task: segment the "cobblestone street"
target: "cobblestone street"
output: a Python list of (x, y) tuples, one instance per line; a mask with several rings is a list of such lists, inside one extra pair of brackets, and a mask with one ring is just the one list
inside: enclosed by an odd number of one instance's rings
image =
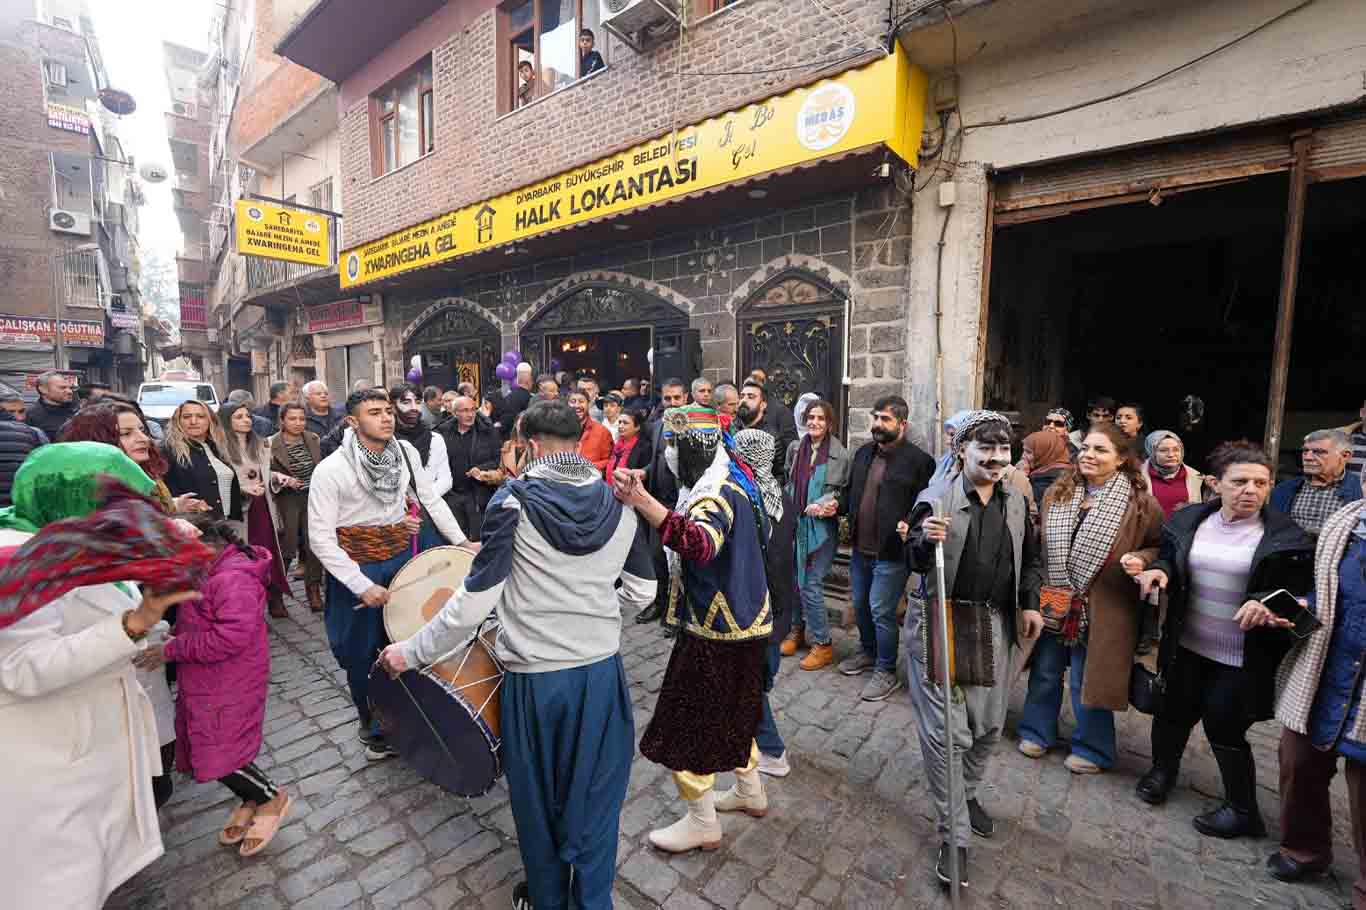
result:
[[(113, 910), (405, 908), (411, 910), (506, 908), (522, 870), (505, 786), (473, 801), (454, 797), (418, 779), (400, 760), (369, 764), (355, 735), (355, 715), (325, 641), (321, 620), (294, 603), (291, 620), (272, 620), (273, 676), (264, 747), (258, 762), (296, 798), (290, 818), (265, 855), (245, 862), (215, 839), (229, 808), (227, 789), (178, 776), (174, 798), (161, 814), (167, 854), (110, 899)], [(651, 827), (673, 820), (680, 807), (663, 769), (638, 760), (621, 822), (617, 907), (673, 910), (799, 908), (947, 907), (933, 875), (934, 839), (906, 690), (883, 703), (859, 702), (860, 681), (833, 672), (803, 673), (788, 659), (772, 697), (794, 770), (786, 780), (766, 778), (772, 806), (766, 819), (724, 816), (726, 838), (721, 850), (669, 858), (650, 849), (644, 836)], [(1349, 905), (1352, 876), (1343, 782), (1335, 781), (1338, 860), (1335, 875), (1313, 885), (1285, 886), (1267, 877), (1262, 866), (1278, 835), (1274, 724), (1254, 728), (1263, 811), (1273, 832), (1269, 840), (1224, 842), (1198, 836), (1189, 822), (1219, 791), (1217, 771), (1201, 734), (1194, 736), (1178, 789), (1166, 807), (1154, 810), (1136, 801), (1131, 789), (1147, 763), (1147, 719), (1132, 713), (1119, 720), (1121, 759), (1115, 771), (1095, 777), (1073, 777), (1056, 750), (1037, 763), (1016, 752), (1013, 726), (1024, 688), (1017, 683), (1008, 737), (999, 749), (981, 802), (998, 820), (994, 839), (974, 838), (968, 906), (998, 908), (1329, 908)], [(651, 712), (670, 646), (656, 628), (626, 623), (622, 652), (633, 688), (638, 736)], [(837, 631), (836, 652), (843, 656), (855, 643)]]

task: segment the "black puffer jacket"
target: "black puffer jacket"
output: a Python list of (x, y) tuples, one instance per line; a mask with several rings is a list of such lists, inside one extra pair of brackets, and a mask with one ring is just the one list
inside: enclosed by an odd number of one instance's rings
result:
[(7, 507), (11, 505), (11, 489), (16, 472), (31, 451), (47, 442), (47, 437), (39, 430), (17, 420), (7, 411), (0, 410), (0, 507)]

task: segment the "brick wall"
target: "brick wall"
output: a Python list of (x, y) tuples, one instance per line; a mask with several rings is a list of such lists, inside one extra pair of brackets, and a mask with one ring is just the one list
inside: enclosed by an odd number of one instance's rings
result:
[(66, 59), (79, 59), (86, 53), (79, 35), (34, 22), (19, 22), (14, 31), (0, 35), (0, 99), (0, 229), (0, 312), (25, 315), (51, 315), (53, 303), (52, 256), (62, 250), (92, 242), (92, 238), (52, 233), (47, 219), (52, 205), (50, 151), (90, 155), (90, 137), (53, 128), (47, 124), (41, 65), (45, 54), (59, 55)]
[(854, 194), (814, 197), (797, 206), (776, 210), (760, 208), (706, 228), (587, 250), (572, 257), (545, 260), (521, 269), (470, 276), (457, 281), (443, 294), (386, 296), (385, 376), (396, 380), (405, 370), (401, 337), (434, 304), (443, 302), (483, 314), (501, 331), (504, 349), (520, 346), (519, 330), (558, 297), (583, 282), (601, 279), (662, 297), (688, 314), (689, 325), (702, 333), (705, 374), (714, 381), (735, 378), (737, 313), (778, 274), (797, 269), (848, 295), (852, 303), (849, 333), (849, 426), (855, 439), (867, 433), (869, 407), (882, 394), (904, 394), (907, 262), (910, 228), (909, 210), (901, 198), (885, 186), (875, 186)]
[(613, 43), (609, 69), (524, 109), (500, 117), (496, 97), (495, 11), (486, 12), (433, 49), (437, 151), (384, 177), (372, 179), (367, 101), (361, 97), (341, 111), (342, 163), (349, 243), (361, 243), (421, 220), (575, 166), (668, 131), (673, 125), (689, 123), (812, 80), (811, 71), (789, 70), (753, 76), (675, 76), (678, 72), (723, 72), (765, 70), (837, 58), (873, 46), (885, 34), (887, 5), (873, 0), (823, 0), (820, 5), (794, 0), (745, 0), (691, 27), (682, 46), (676, 38), (641, 56)]

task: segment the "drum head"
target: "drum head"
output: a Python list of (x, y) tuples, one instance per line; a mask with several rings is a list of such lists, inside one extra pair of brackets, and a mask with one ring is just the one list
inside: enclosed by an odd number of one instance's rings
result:
[(414, 557), (399, 571), (389, 586), (390, 598), (384, 608), (384, 625), (390, 641), (402, 642), (416, 634), (445, 604), (463, 582), (475, 558), (468, 551), (452, 546), (443, 546), (427, 550)]
[(397, 681), (377, 666), (371, 673), (369, 693), (374, 716), (379, 720), (388, 741), (405, 761), (425, 779), (457, 795), (472, 797), (486, 793), (501, 774), (500, 752), (491, 747), (485, 734), (466, 708), (435, 681), (416, 671), (406, 671)]

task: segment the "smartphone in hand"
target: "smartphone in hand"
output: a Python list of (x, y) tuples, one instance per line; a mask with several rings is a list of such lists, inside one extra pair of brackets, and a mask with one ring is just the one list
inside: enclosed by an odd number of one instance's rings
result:
[(1321, 621), (1298, 601), (1294, 596), (1284, 589), (1279, 589), (1261, 600), (1262, 604), (1278, 617), (1293, 622), (1293, 627), (1289, 631), (1298, 639), (1304, 639), (1323, 626)]

